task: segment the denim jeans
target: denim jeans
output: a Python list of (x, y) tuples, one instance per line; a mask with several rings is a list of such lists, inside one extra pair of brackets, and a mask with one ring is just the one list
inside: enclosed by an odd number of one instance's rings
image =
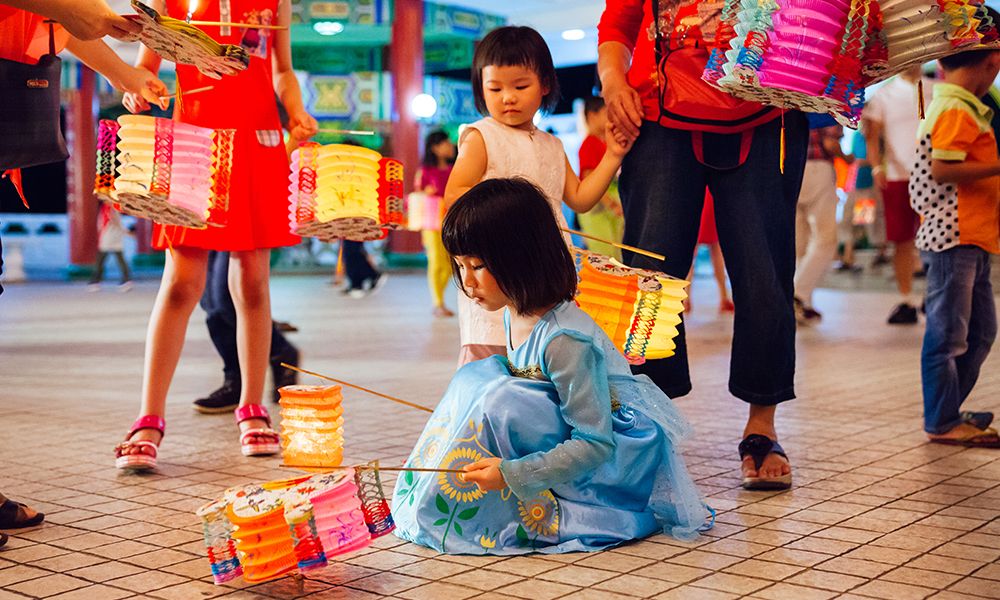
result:
[[(200, 303), (206, 314), (206, 324), (212, 341), (224, 363), (224, 379), (240, 384), (241, 380), (241, 371), (238, 358), (237, 341), (237, 315), (228, 283), (230, 253), (222, 251), (209, 251), (206, 284)], [(272, 322), (270, 357), (283, 356), (292, 346)]]
[(960, 408), (977, 381), (981, 365), (987, 357), (997, 334), (997, 316), (990, 278), (990, 254), (976, 245), (959, 245), (941, 252), (921, 251), (922, 262), (927, 275), (926, 326), (921, 358), (921, 367), (924, 409), (924, 430), (935, 435), (946, 433), (961, 423)]
[[(685, 278), (689, 270), (697, 241), (706, 188), (714, 195), (717, 232), (731, 281), (735, 311), (729, 385), (731, 394), (754, 405), (769, 406), (794, 398), (795, 326), (793, 307), (793, 278), (795, 266), (795, 211), (806, 157), (808, 125), (805, 115), (791, 111), (784, 116), (785, 140), (784, 175), (779, 170), (782, 118), (756, 127), (746, 160), (738, 165), (741, 134), (703, 134), (703, 162), (695, 155), (692, 132), (662, 127), (654, 122), (644, 121), (638, 138), (624, 160), (619, 186), (626, 224), (624, 243), (667, 256), (664, 262), (625, 251), (622, 256), (628, 264)], [(691, 390), (684, 326), (680, 323), (674, 357), (648, 361), (633, 370), (647, 374), (670, 397), (682, 396)]]

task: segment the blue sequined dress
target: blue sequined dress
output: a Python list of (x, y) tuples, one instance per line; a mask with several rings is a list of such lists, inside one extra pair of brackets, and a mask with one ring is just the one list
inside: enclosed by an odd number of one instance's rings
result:
[(625, 359), (599, 327), (571, 301), (556, 306), (538, 321), (527, 340), (516, 349), (510, 346), (509, 319), (505, 317), (508, 360), (495, 356), (462, 366), (433, 413), (406, 465), (416, 467), (455, 469), (487, 457), (502, 457), (500, 468), (509, 487), (501, 491), (484, 492), (453, 473), (404, 472), (396, 483), (392, 511), (398, 537), (447, 553), (512, 555), (533, 552), (554, 553), (597, 550), (660, 531), (681, 540), (692, 540), (705, 521), (707, 511), (676, 446), (693, 433), (690, 426), (673, 403), (645, 376), (633, 376)]

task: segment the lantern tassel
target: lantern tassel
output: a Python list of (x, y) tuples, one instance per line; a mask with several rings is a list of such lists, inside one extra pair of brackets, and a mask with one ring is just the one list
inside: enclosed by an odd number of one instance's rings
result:
[(923, 91), (923, 84), (922, 79), (918, 79), (917, 85), (918, 105), (918, 116), (920, 120), (924, 120), (925, 118), (924, 96)]
[(560, 228), (561, 231), (604, 243), (639, 254), (664, 261), (665, 257), (662, 255), (627, 245), (610, 241), (575, 230), (567, 228)]
[(784, 116), (784, 112), (782, 112), (781, 119), (780, 141), (779, 160), (779, 169), (781, 174), (784, 175), (785, 151), (785, 135)]
[(369, 389), (316, 373), (299, 368), (282, 362), (281, 366), (291, 369), (295, 371), (314, 376), (346, 386), (366, 392), (399, 403), (428, 412), (432, 412), (434, 410), (420, 405), (403, 400), (379, 393)]

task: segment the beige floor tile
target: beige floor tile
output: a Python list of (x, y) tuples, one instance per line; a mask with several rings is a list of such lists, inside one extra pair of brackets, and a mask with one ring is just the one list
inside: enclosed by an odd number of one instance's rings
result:
[(443, 579), (450, 576), (469, 570), (471, 567), (464, 566), (459, 564), (445, 561), (431, 559), (405, 565), (393, 569), (394, 572), (409, 575), (435, 580)]
[(962, 575), (968, 575), (983, 566), (985, 562), (967, 560), (956, 558), (929, 554), (918, 557), (906, 565), (915, 568), (946, 572)]
[[(1000, 563), (989, 564), (978, 570), (973, 574), (975, 577), (992, 580), (1000, 582)], [(996, 584), (1000, 586), (1000, 583)]]
[(747, 595), (770, 585), (773, 582), (729, 573), (716, 573), (707, 577), (697, 580), (691, 584), (697, 587), (702, 587), (714, 590), (732, 593), (740, 595)]
[(647, 567), (642, 568), (632, 573), (637, 576), (663, 580), (673, 583), (686, 583), (710, 574), (714, 571), (711, 570), (667, 563), (658, 563)]
[(668, 591), (654, 597), (654, 600), (735, 600), (740, 597), (736, 594), (715, 590), (710, 590), (701, 588), (685, 587), (679, 587)]
[(31, 596), (44, 598), (64, 593), (70, 591), (90, 586), (91, 582), (62, 574), (54, 574), (44, 577), (6, 586), (9, 590)]
[(410, 600), (464, 600), (472, 596), (480, 594), (478, 590), (456, 585), (439, 582), (433, 582), (422, 586), (410, 589), (397, 593), (396, 596)]
[(228, 592), (226, 588), (196, 581), (191, 581), (183, 584), (156, 590), (145, 594), (155, 598), (162, 598), (165, 600), (193, 600), (217, 597)]
[(187, 582), (187, 578), (167, 573), (156, 571), (144, 571), (138, 574), (103, 581), (108, 585), (125, 589), (135, 592), (144, 594), (151, 591), (178, 585)]
[(837, 593), (832, 591), (800, 586), (787, 583), (778, 583), (770, 587), (757, 592), (748, 598), (754, 599), (775, 600), (829, 600), (837, 596)]
[(578, 586), (572, 586), (555, 582), (532, 580), (526, 580), (515, 583), (503, 587), (495, 591), (504, 594), (534, 600), (551, 600), (555, 598), (561, 597), (580, 589)]
[(892, 569), (893, 565), (880, 562), (850, 558), (843, 556), (839, 556), (819, 564), (814, 567), (814, 569), (839, 573), (870, 579), (875, 578)]
[(763, 560), (807, 567), (813, 566), (830, 558), (830, 554), (823, 554), (815, 552), (785, 548), (779, 548), (760, 555), (756, 558)]
[(995, 581), (971, 577), (967, 577), (952, 585), (949, 591), (994, 599), (1000, 598), (1000, 586), (997, 586)]
[(853, 593), (862, 596), (868, 596), (885, 600), (919, 600), (928, 597), (936, 591), (932, 589), (905, 584), (879, 580), (875, 580), (851, 591)]
[(726, 568), (725, 572), (768, 580), (777, 581), (783, 580), (791, 576), (804, 570), (804, 567), (755, 559), (751, 559), (731, 566)]
[(891, 571), (880, 576), (881, 580), (935, 588), (936, 589), (943, 589), (963, 578), (959, 575), (936, 571), (914, 568), (908, 566), (904, 566)]
[(108, 582), (107, 581), (146, 572), (144, 569), (132, 565), (111, 561), (69, 571), (66, 573), (75, 577), (98, 583)]
[(553, 561), (533, 557), (519, 556), (488, 565), (486, 569), (505, 572), (526, 577), (532, 577), (545, 572), (560, 568), (560, 564)]
[(391, 595), (428, 583), (426, 580), (405, 575), (389, 572), (382, 572), (374, 575), (349, 582), (346, 586), (378, 594)]
[(507, 573), (482, 569), (475, 569), (445, 578), (445, 582), (472, 588), (483, 591), (490, 591), (522, 580), (523, 577)]
[(600, 582), (614, 577), (617, 573), (608, 570), (591, 568), (574, 565), (570, 565), (554, 570), (545, 572), (535, 576), (535, 580), (553, 581), (570, 585), (589, 587)]
[(91, 585), (91, 586), (80, 588), (50, 597), (46, 600), (121, 600), (127, 597), (132, 597), (131, 592), (117, 589), (101, 585)]
[(611, 593), (646, 598), (659, 594), (678, 585), (662, 580), (626, 574), (596, 584), (593, 588)]
[(811, 569), (805, 571), (790, 578), (786, 582), (790, 584), (794, 584), (840, 592), (844, 592), (867, 582), (867, 578), (853, 576), (840, 573)]

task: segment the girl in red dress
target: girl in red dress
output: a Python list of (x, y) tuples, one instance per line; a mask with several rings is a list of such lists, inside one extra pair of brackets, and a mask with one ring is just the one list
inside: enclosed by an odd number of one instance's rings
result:
[[(116, 465), (120, 468), (148, 469), (156, 466), (157, 447), (163, 436), (166, 395), (179, 358), (189, 318), (203, 292), (209, 249), (231, 252), (229, 283), (237, 313), (237, 339), (242, 379), (240, 405), (235, 414), (241, 431), (240, 442), (244, 456), (274, 454), (280, 450), (278, 434), (270, 429), (269, 417), (262, 400), (270, 343), (271, 321), (268, 280), (270, 249), (298, 244), (299, 238), (289, 233), (287, 217), (288, 166), (274, 94), (278, 95), (289, 115), (289, 136), (303, 142), (318, 132), (317, 122), (305, 111), (298, 82), (292, 70), (289, 31), (206, 25), (203, 29), (218, 42), (242, 45), (251, 56), (248, 70), (216, 80), (204, 76), (192, 66), (177, 65), (178, 87), (182, 90), (213, 86), (213, 90), (182, 98), (173, 115), (177, 121), (214, 129), (236, 129), (227, 225), (200, 230), (157, 225), (154, 231), (154, 246), (168, 249), (161, 285), (150, 320), (146, 345), (141, 412), (125, 441), (116, 447)], [(205, 21), (288, 25), (291, 21), (290, 0), (201, 0), (192, 19)], [(151, 7), (174, 18), (185, 19), (189, 8), (187, 0), (154, 0)], [(162, 59), (147, 48), (142, 46), (136, 66), (157, 73)], [(149, 105), (140, 97), (127, 93), (123, 104), (133, 113), (149, 109)]]

